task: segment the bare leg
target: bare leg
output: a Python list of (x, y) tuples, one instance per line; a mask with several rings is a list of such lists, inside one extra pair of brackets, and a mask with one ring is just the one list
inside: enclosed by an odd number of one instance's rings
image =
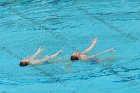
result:
[(96, 37), (92, 42), (92, 44), (88, 47), (90, 48), (88, 48), (84, 51), (81, 53), (87, 53), (91, 50), (93, 49), (93, 48), (96, 44), (98, 39)]
[(39, 48), (36, 53), (35, 52), (33, 56), (32, 54), (32, 57), (29, 59), (35, 59), (41, 52), (45, 50), (45, 48)]
[(106, 57), (104, 58), (99, 58), (95, 61), (99, 62), (110, 61), (111, 62), (115, 61), (116, 58), (114, 57)]
[(58, 51), (56, 54), (51, 55), (49, 58), (51, 58), (51, 59), (57, 56), (63, 52), (63, 50)]
[(99, 55), (104, 54), (108, 52), (114, 52), (115, 51), (114, 48), (109, 49), (107, 50), (96, 54), (88, 57), (87, 59), (92, 59)]
[(41, 61), (43, 62), (53, 58), (57, 56), (63, 52), (62, 50), (58, 52), (57, 53), (50, 56), (46, 55)]
[(47, 54), (43, 59), (39, 60), (32, 60), (34, 61), (30, 64), (38, 65), (36, 64), (41, 64), (48, 60), (49, 58), (49, 56)]
[(42, 59), (40, 60), (43, 62), (44, 62), (48, 60), (49, 58), (49, 56), (47, 55)]

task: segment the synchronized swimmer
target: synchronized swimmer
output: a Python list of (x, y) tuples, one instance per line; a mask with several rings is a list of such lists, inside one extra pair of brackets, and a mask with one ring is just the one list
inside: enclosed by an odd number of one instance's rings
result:
[[(71, 55), (71, 59), (72, 61), (75, 60), (89, 60), (98, 61), (100, 60), (96, 60), (96, 57), (102, 54), (104, 54), (108, 52), (115, 52), (115, 49), (113, 48), (111, 48), (105, 51), (95, 54), (91, 56), (87, 56), (87, 53), (91, 51), (96, 44), (98, 40), (96, 37), (92, 42), (91, 46), (84, 51), (83, 52), (79, 52), (79, 51), (74, 53)], [(105, 59), (104, 58), (104, 60), (105, 60)]]
[(41, 59), (37, 59), (37, 57), (41, 52), (45, 50), (45, 48), (39, 48), (35, 54), (29, 58), (26, 58), (22, 60), (21, 61), (19, 65), (21, 66), (34, 65), (41, 64), (46, 62), (49, 63), (48, 60), (51, 59), (55, 58), (57, 56), (63, 52), (62, 50), (58, 51), (57, 53), (50, 56), (46, 55), (45, 57)]
[[(96, 44), (98, 40), (96, 37), (92, 42), (91, 46), (84, 51), (83, 52), (79, 52), (79, 51), (72, 54), (70, 60), (74, 61), (77, 60), (84, 60), (82, 61), (87, 60), (91, 60), (95, 62), (107, 60), (105, 59), (98, 59), (97, 61), (96, 56), (102, 55), (100, 54), (104, 54), (108, 52), (113, 52), (116, 50), (113, 48), (109, 49), (105, 51), (95, 54), (91, 56), (87, 56), (87, 53), (93, 49), (93, 48)], [(41, 52), (45, 50), (45, 48), (39, 48), (36, 53), (32, 56), (28, 58), (26, 58), (22, 60), (21, 61), (19, 65), (21, 66), (34, 65), (41, 64), (46, 62), (49, 63), (48, 60), (52, 59), (56, 57), (62, 53), (64, 51), (62, 50), (58, 51), (57, 53), (50, 56), (46, 55), (45, 57), (41, 59), (37, 59), (37, 57)]]

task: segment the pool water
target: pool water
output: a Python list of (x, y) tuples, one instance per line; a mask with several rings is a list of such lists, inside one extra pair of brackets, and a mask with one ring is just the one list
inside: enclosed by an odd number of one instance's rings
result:
[[(125, 93), (123, 92), (132, 93), (140, 93), (140, 36), (140, 6), (140, 0), (73, 0), (1, 0), (0, 3), (0, 70), (0, 93), (67, 93)], [(116, 53), (108, 53), (98, 57), (115, 57), (117, 60), (111, 61), (103, 62), (91, 65), (89, 61), (85, 62), (80, 62), (80, 61), (72, 63), (69, 59), (70, 55), (75, 51), (82, 51), (87, 48), (95, 37), (98, 37), (98, 42), (94, 49), (88, 54), (91, 55), (96, 53), (101, 52), (112, 47), (116, 49)], [(57, 58), (51, 61), (56, 63), (52, 64), (47, 64), (35, 66), (20, 67), (19, 65), (20, 59), (31, 55), (40, 47), (45, 47), (46, 51), (43, 52), (40, 57), (53, 54), (62, 49), (65, 52)]]

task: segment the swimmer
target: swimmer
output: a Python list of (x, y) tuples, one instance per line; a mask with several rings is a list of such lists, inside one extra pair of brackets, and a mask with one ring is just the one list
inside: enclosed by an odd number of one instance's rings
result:
[(79, 51), (72, 54), (70, 59), (73, 61), (76, 60), (92, 60), (96, 61), (96, 56), (98, 56), (102, 54), (104, 54), (108, 52), (115, 52), (115, 49), (113, 48), (107, 50), (93, 55), (91, 56), (87, 56), (87, 53), (92, 50), (92, 49), (96, 44), (98, 40), (96, 37), (92, 42), (91, 46), (84, 51), (83, 52), (79, 52)]
[(35, 54), (29, 58), (26, 58), (22, 60), (21, 61), (19, 65), (21, 66), (34, 65), (41, 64), (46, 62), (49, 63), (47, 61), (50, 59), (52, 59), (57, 56), (63, 52), (62, 50), (58, 51), (57, 53), (50, 56), (46, 55), (45, 57), (41, 59), (37, 59), (37, 57), (41, 52), (45, 50), (45, 48), (39, 48)]

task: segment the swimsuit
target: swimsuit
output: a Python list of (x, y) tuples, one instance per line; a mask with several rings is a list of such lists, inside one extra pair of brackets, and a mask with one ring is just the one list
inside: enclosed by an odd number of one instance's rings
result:
[(90, 64), (95, 64), (98, 60), (99, 59), (95, 58), (91, 60), (90, 59)]
[[(99, 60), (96, 58), (94, 58), (90, 60), (90, 64), (94, 64)], [(82, 53), (82, 54), (87, 55), (86, 53)]]
[(47, 61), (45, 61), (45, 64), (49, 64), (49, 62)]

